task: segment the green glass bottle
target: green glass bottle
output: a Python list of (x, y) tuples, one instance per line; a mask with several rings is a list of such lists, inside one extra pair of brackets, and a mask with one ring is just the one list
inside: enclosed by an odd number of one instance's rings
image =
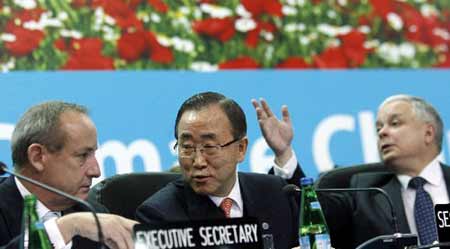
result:
[(327, 225), (319, 202), (315, 191), (313, 185), (313, 179), (309, 177), (303, 177), (300, 182), (302, 187), (301, 198), (300, 223), (299, 235), (300, 249), (330, 249), (331, 247), (330, 238)]
[(39, 219), (36, 209), (37, 198), (33, 195), (28, 195), (24, 197), (24, 208), (22, 220), (23, 238), (22, 244), (24, 249), (26, 248), (31, 249), (53, 249), (43, 224)]

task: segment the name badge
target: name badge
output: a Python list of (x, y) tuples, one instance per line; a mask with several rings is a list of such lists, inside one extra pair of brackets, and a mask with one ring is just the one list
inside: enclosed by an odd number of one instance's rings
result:
[(170, 222), (146, 225), (140, 224), (134, 226), (134, 235), (135, 249), (187, 249), (191, 248), (230, 249), (262, 249), (261, 231), (258, 220), (254, 218), (234, 218), (232, 219), (202, 220), (196, 221)]

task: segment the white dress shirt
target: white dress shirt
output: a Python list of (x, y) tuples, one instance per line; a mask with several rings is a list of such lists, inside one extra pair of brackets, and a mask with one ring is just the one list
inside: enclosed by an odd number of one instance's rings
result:
[[(438, 157), (437, 157), (427, 165), (418, 176), (424, 178), (427, 182), (424, 186), (425, 191), (427, 191), (430, 195), (434, 205), (439, 204), (445, 204), (449, 203), (449, 199), (445, 181), (440, 163), (439, 162)], [(408, 188), (409, 181), (413, 178), (407, 175), (397, 175), (397, 177), (400, 182), (402, 187), (401, 192), (406, 216), (409, 226), (411, 233), (417, 234), (417, 228), (414, 216), (414, 205), (416, 194), (416, 190), (412, 188)]]
[[(236, 171), (236, 181), (231, 191), (228, 196), (224, 197), (212, 196), (211, 194), (209, 197), (215, 204), (215, 205), (219, 207), (223, 199), (227, 197), (233, 200), (233, 204), (231, 209), (230, 216), (232, 218), (239, 218), (243, 217), (244, 204), (242, 198), (238, 176)], [(274, 174), (279, 176), (285, 179), (290, 179), (293, 175), (297, 166), (297, 160), (296, 156), (294, 152), (292, 152), (293, 155), (283, 167), (281, 167), (274, 163)]]
[[(56, 223), (56, 219), (61, 216), (61, 212), (53, 212), (48, 209), (43, 203), (37, 200), (36, 209), (38, 216), (40, 220), (44, 221), (44, 226), (47, 233), (50, 241), (53, 245), (55, 249), (70, 249), (72, 246), (72, 241), (65, 245), (64, 239)], [(31, 194), (20, 181), (20, 180), (15, 177), (14, 179), (20, 193), (22, 197), (24, 197)]]

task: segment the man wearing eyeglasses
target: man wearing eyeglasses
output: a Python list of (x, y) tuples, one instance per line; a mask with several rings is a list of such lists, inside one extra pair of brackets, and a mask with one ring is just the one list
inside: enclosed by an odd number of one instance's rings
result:
[[(175, 125), (175, 138), (177, 139), (178, 157), (182, 172), (183, 178), (168, 185), (145, 201), (138, 209), (136, 215), (137, 219), (144, 223), (155, 223), (169, 221), (199, 220), (230, 217), (256, 217), (264, 225), (263, 232), (272, 235), (275, 248), (291, 248), (298, 245), (298, 204), (287, 196), (281, 191), (286, 182), (282, 177), (272, 175), (237, 172), (237, 164), (244, 160), (248, 144), (245, 115), (239, 105), (234, 101), (218, 93), (210, 92), (204, 92), (191, 97), (184, 102), (178, 112)], [(262, 108), (257, 101), (253, 99), (253, 104), (257, 112), (258, 118), (264, 137), (276, 156), (275, 161), (278, 166), (274, 167), (275, 174), (280, 175), (287, 179), (299, 179), (303, 174), (297, 164), (290, 145), (293, 135), (292, 128), (287, 108), (283, 106), (283, 120), (279, 120), (273, 115), (265, 101), (261, 100)]]

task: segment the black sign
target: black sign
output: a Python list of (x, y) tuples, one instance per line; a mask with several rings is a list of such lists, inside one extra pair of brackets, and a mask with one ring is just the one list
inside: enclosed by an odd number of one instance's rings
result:
[(262, 244), (261, 233), (259, 224), (255, 218), (235, 218), (233, 219), (207, 220), (197, 221), (173, 222), (148, 225), (139, 224), (134, 226), (134, 240), (136, 249), (183, 249), (198, 248), (221, 249), (262, 249)]
[[(439, 242), (450, 242), (450, 204), (436, 204), (435, 207), (436, 223), (438, 232)], [(446, 248), (450, 248), (450, 247), (446, 247)]]

